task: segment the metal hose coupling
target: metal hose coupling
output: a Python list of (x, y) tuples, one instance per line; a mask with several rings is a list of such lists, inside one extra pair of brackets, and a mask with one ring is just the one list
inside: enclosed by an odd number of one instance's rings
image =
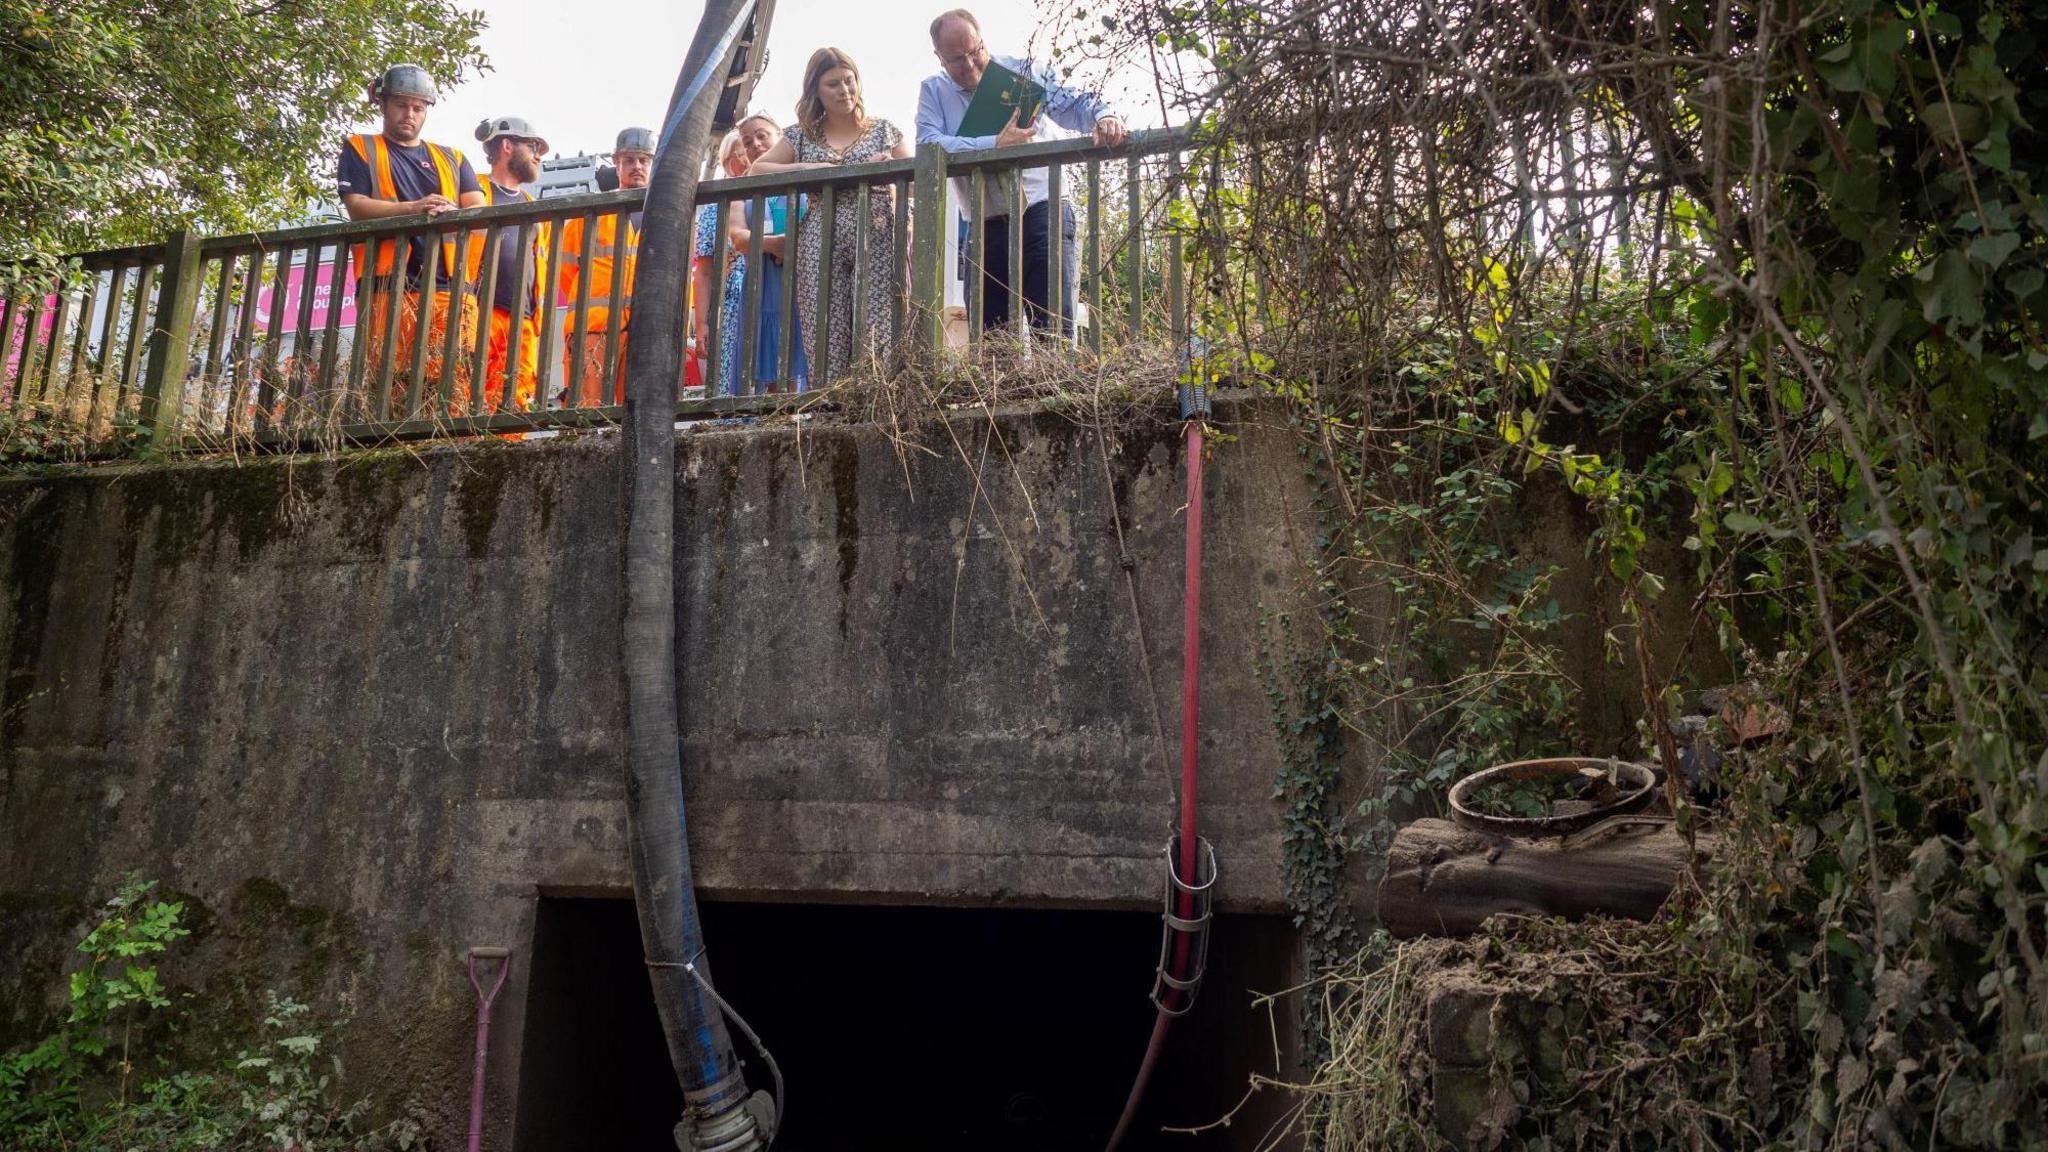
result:
[(1208, 362), (1211, 349), (1210, 343), (1200, 335), (1191, 333), (1186, 337), (1179, 356), (1181, 381), (1178, 390), (1181, 419), (1208, 421), (1212, 415), (1209, 392), (1213, 371)]
[(1209, 948), (1213, 890), (1218, 871), (1213, 845), (1205, 838), (1197, 837), (1196, 876), (1184, 881), (1178, 874), (1175, 863), (1176, 845), (1169, 843), (1166, 850), (1166, 884), (1161, 953), (1150, 998), (1163, 1015), (1176, 1017), (1184, 1014), (1192, 1007), (1206, 970)]
[(685, 1116), (675, 1127), (674, 1138), (678, 1152), (746, 1152), (766, 1148), (768, 1136), (761, 1128), (762, 1109), (753, 1106), (741, 1071), (737, 1069), (724, 1079), (701, 1090), (685, 1092)]

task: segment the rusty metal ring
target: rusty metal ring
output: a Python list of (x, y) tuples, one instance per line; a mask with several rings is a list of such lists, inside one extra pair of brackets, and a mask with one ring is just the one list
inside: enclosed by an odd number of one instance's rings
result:
[[(1466, 777), (1453, 786), (1449, 796), (1453, 820), (1467, 828), (1495, 834), (1528, 837), (1556, 837), (1583, 830), (1617, 815), (1636, 812), (1648, 804), (1654, 794), (1656, 773), (1649, 765), (1609, 758), (1563, 757), (1512, 762), (1481, 770)], [(1575, 776), (1588, 766), (1610, 774), (1620, 796), (1585, 812), (1538, 817), (1498, 816), (1477, 811), (1468, 804), (1476, 791), (1489, 785), (1522, 780), (1531, 781)]]

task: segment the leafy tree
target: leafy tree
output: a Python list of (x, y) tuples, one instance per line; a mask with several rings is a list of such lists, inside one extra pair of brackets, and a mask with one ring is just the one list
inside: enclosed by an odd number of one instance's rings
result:
[(346, 125), (364, 112), (366, 83), (389, 61), (419, 62), (446, 84), (487, 65), (478, 45), (483, 16), (450, 0), (0, 0), (0, 259), (49, 260), (61, 252), (152, 241), (171, 228), (188, 226), (213, 231), (261, 229), (287, 220), (315, 195)]

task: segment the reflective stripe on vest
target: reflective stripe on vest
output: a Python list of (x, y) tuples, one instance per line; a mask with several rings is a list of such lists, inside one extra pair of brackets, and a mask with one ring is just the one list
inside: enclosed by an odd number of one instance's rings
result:
[[(534, 254), (533, 261), (536, 271), (534, 287), (528, 294), (528, 308), (537, 311), (539, 307), (539, 270), (543, 260), (550, 225), (545, 221), (538, 221), (530, 244)], [(482, 235), (473, 235), (470, 244), (470, 279), (473, 284), (481, 283), (477, 280), (483, 249)], [(495, 206), (498, 190), (494, 178), (487, 176), (479, 182), (486, 206)], [(517, 190), (520, 202), (532, 203), (537, 199), (522, 188)], [(485, 302), (486, 307), (491, 306), (493, 302)]]
[[(480, 183), (486, 206), (494, 205), (498, 187), (493, 178), (487, 178)], [(534, 202), (535, 198), (522, 188), (517, 191), (521, 199), (519, 202)]]
[[(399, 203), (387, 140), (380, 134), (352, 134), (347, 142), (371, 170), (377, 182), (377, 199)], [(383, 277), (394, 275), (399, 238), (377, 240), (377, 258), (372, 269), (367, 258), (368, 243), (358, 243), (352, 247), (352, 258), (358, 277), (372, 276)], [(451, 202), (459, 202), (459, 191), (455, 166), (441, 146), (425, 142), (435, 167), (441, 194)], [(455, 257), (455, 243), (450, 239), (442, 242), (442, 269), (452, 269)]]
[[(594, 266), (598, 260), (614, 260), (618, 249), (616, 242), (618, 229), (623, 226), (627, 232), (626, 261), (636, 267), (627, 267), (625, 291), (619, 307), (630, 308), (633, 300), (633, 281), (636, 277), (637, 253), (640, 237), (628, 218), (622, 215), (602, 219), (599, 228), (597, 238), (591, 245), (591, 259)], [(611, 308), (610, 290), (614, 273), (597, 277), (602, 283), (593, 282), (591, 287), (590, 306)], [(611, 239), (605, 239), (604, 223), (612, 224)]]
[[(633, 301), (632, 285), (635, 278), (640, 232), (622, 215), (598, 217), (596, 234), (590, 245), (591, 277), (588, 287), (588, 307), (594, 311), (603, 310), (602, 318), (606, 324), (612, 305), (610, 293), (614, 273), (611, 269), (597, 270), (597, 261), (615, 259), (618, 249), (616, 244), (617, 228), (622, 220), (629, 231), (626, 247), (625, 291), (620, 304), (621, 309), (630, 309)], [(582, 217), (566, 222), (558, 263), (563, 275), (574, 275), (580, 288), (585, 267), (578, 251), (587, 225)], [(577, 290), (562, 281), (562, 294), (569, 303), (574, 301)], [(611, 239), (604, 239), (609, 225)]]

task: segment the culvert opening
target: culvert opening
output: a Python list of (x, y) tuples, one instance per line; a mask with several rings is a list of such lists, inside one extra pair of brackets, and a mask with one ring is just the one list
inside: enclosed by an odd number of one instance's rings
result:
[[(707, 901), (702, 908), (718, 986), (767, 1042), (788, 1081), (791, 1104), (776, 1152), (962, 1152), (1096, 1152), (1115, 1123), (1155, 1016), (1147, 998), (1160, 935), (1157, 913), (724, 902)], [(522, 1051), (516, 1141), (519, 1152), (601, 1148), (665, 1149), (680, 1108), (642, 963), (631, 900), (547, 897), (539, 905)], [(1274, 1072), (1276, 1017), (1283, 1060), (1292, 1047), (1291, 1009), (1253, 1009), (1249, 993), (1287, 988), (1296, 982), (1291, 930), (1285, 917), (1219, 915), (1207, 982), (1196, 1009), (1178, 1022), (1126, 1149), (1202, 1151), (1258, 1148), (1284, 1100), (1266, 1091), (1228, 1125), (1192, 1137), (1160, 1130), (1211, 1124), (1238, 1102), (1253, 1071)], [(751, 1084), (768, 1087), (767, 1069), (735, 1033)]]

